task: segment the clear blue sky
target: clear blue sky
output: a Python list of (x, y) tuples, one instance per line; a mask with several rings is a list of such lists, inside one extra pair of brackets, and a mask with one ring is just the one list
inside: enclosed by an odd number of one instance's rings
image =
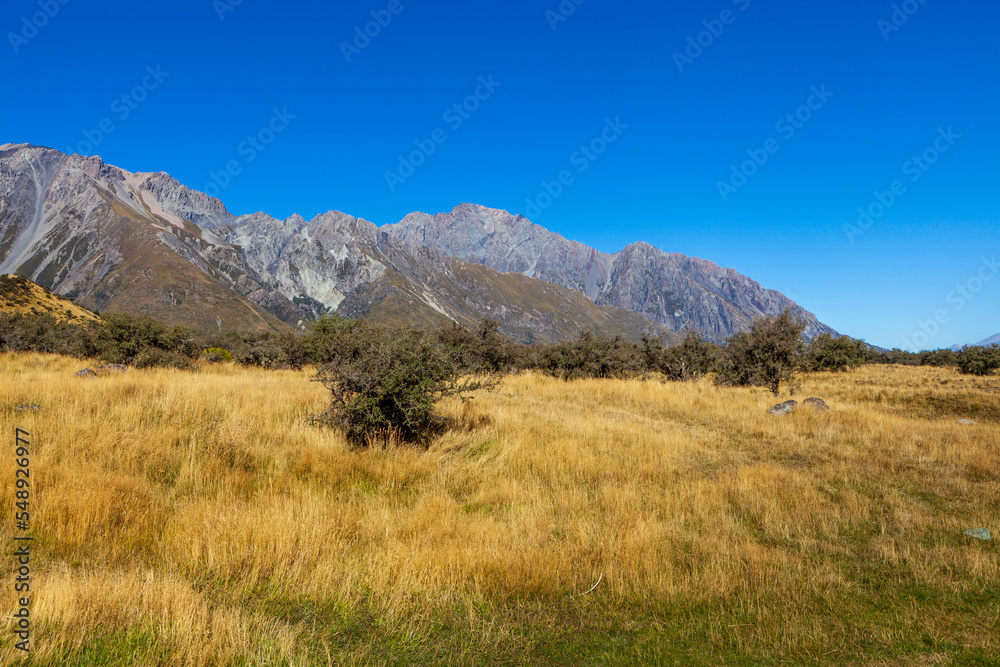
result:
[[(567, 18), (557, 14), (560, 0), (478, 3), (419, 0), (344, 0), (336, 3), (187, 0), (165, 3), (8, 0), (0, 11), (0, 66), (4, 80), (0, 140), (76, 149), (107, 119), (115, 128), (86, 151), (131, 171), (166, 171), (200, 190), (232, 160), (241, 172), (219, 194), (232, 212), (315, 215), (333, 208), (385, 225), (412, 211), (443, 212), (466, 200), (519, 213), (565, 169), (573, 180), (534, 220), (550, 229), (610, 252), (637, 240), (730, 266), (795, 299), (838, 330), (884, 346), (901, 347), (939, 314), (941, 322), (920, 348), (974, 342), (1000, 331), (1000, 274), (976, 284), (983, 260), (1000, 253), (1000, 133), (997, 121), (1000, 43), (996, 36), (1000, 5), (966, 0), (910, 0), (893, 25), (893, 1), (718, 0), (697, 3), (584, 0)], [(844, 228), (896, 181), (902, 194), (852, 242)], [(768, 160), (724, 201), (718, 184), (750, 155)], [(421, 141), (435, 149), (411, 175), (389, 187), (386, 176)], [(244, 143), (286, 108), (295, 117), (258, 149)], [(592, 161), (575, 151), (600, 138), (609, 118), (628, 125), (606, 134), (617, 139)], [(952, 130), (934, 164), (907, 164)], [(377, 36), (343, 51), (375, 13), (387, 26), (367, 26)], [(478, 91), (483, 100), (470, 100), (466, 119), (448, 111)], [(704, 31), (689, 60), (676, 59)], [(775, 124), (796, 111), (805, 122)], [(491, 76), (500, 85), (491, 91), (478, 82)], [(809, 97), (824, 86), (831, 98)], [(160, 67), (162, 81), (147, 75)]]

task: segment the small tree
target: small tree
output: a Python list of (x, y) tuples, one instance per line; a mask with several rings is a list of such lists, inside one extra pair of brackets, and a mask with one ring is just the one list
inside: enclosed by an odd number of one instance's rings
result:
[[(184, 333), (180, 328), (169, 329), (161, 322), (147, 316), (122, 313), (104, 315), (97, 336), (97, 345), (100, 356), (110, 363), (133, 364), (143, 352), (152, 349), (163, 351), (177, 352), (182, 345)], [(147, 355), (144, 359), (152, 360), (159, 357)]]
[(755, 321), (750, 331), (737, 334), (730, 338), (722, 354), (720, 373), (716, 377), (716, 384), (732, 386), (763, 386), (769, 388), (775, 396), (779, 395), (781, 382), (790, 382), (798, 366), (804, 345), (802, 334), (806, 326), (805, 322), (794, 318), (787, 308), (780, 316), (762, 318)]
[(699, 379), (712, 370), (716, 362), (718, 347), (703, 340), (698, 332), (688, 331), (681, 344), (671, 347), (665, 347), (662, 338), (653, 338), (644, 335), (642, 339), (644, 359), (648, 370), (661, 373), (671, 380), (683, 381)]
[(807, 370), (814, 371), (828, 371), (843, 372), (857, 368), (866, 363), (868, 356), (868, 346), (862, 341), (845, 336), (835, 337), (829, 334), (822, 334), (812, 340), (806, 349), (804, 365)]
[[(318, 418), (342, 429), (349, 440), (355, 444), (367, 445), (373, 437), (394, 433), (406, 441), (426, 441), (431, 431), (433, 405), (443, 397), (453, 395), (465, 396), (469, 391), (496, 386), (497, 378), (463, 379), (453, 359), (433, 337), (413, 329), (394, 331), (358, 323), (349, 327), (341, 327), (340, 334), (350, 332), (350, 337), (343, 337), (333, 359), (318, 370), (315, 380), (321, 382), (332, 394), (331, 407)], [(336, 332), (328, 330), (327, 335), (335, 336)]]
[(613, 338), (600, 337), (588, 330), (582, 330), (575, 341), (563, 343), (544, 349), (541, 354), (540, 367), (547, 374), (564, 379), (595, 378), (627, 378), (641, 373), (643, 369), (642, 349), (634, 343), (624, 340), (617, 336)]
[(455, 322), (437, 332), (437, 338), (461, 370), (468, 373), (508, 373), (525, 365), (527, 361), (527, 351), (525, 347), (500, 332), (500, 324), (492, 319), (484, 318), (475, 332)]
[(1000, 367), (1000, 348), (995, 344), (989, 347), (966, 347), (957, 354), (957, 358), (959, 369), (962, 373), (980, 376), (990, 375)]

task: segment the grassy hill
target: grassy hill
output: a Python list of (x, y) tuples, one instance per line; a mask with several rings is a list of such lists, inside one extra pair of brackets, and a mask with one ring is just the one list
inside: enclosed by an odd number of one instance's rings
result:
[(10, 313), (51, 315), (61, 320), (82, 321), (98, 319), (97, 315), (65, 298), (57, 296), (26, 278), (15, 275), (1, 275), (0, 280), (0, 313)]
[[(338, 433), (311, 425), (309, 417), (327, 407), (328, 393), (306, 373), (208, 365), (195, 374), (153, 369), (89, 381), (70, 377), (82, 362), (57, 356), (0, 355), (0, 430), (31, 432), (34, 650), (23, 663), (9, 640), (0, 647), (0, 663), (40, 665), (413, 665), (722, 665), (779, 664), (894, 665), (995, 664), (1000, 650), (1000, 548), (963, 537), (963, 530), (981, 526), (1000, 533), (1000, 378), (969, 380), (950, 370), (921, 367), (867, 367), (849, 374), (804, 375), (801, 395), (826, 398), (833, 410), (776, 418), (765, 412), (775, 401), (766, 391), (650, 381), (559, 381), (532, 374), (508, 378), (498, 390), (440, 406), (451, 425), (428, 449), (349, 450)], [(14, 496), (14, 456), (0, 457), (0, 497)], [(0, 504), (0, 541), (13, 544), (13, 501)], [(13, 405), (41, 404), (39, 411), (17, 412)], [(14, 593), (8, 584), (2, 600), (12, 610)]]

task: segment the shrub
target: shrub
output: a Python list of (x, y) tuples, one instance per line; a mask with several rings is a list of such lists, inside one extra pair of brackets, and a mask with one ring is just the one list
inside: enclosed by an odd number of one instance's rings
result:
[(233, 355), (237, 363), (248, 366), (254, 366), (266, 369), (275, 369), (283, 367), (290, 367), (288, 354), (280, 342), (269, 336), (263, 337), (254, 337), (244, 340), (242, 344), (234, 348)]
[(959, 366), (959, 362), (957, 353), (949, 349), (936, 349), (938, 350), (925, 351), (919, 352), (917, 356), (918, 364), (922, 366), (949, 367)]
[(960, 372), (979, 376), (990, 375), (1000, 367), (1000, 347), (993, 345), (989, 347), (979, 347), (975, 346), (967, 347), (957, 354), (957, 361)]
[(439, 342), (427, 334), (411, 329), (397, 331), (355, 322), (349, 328), (352, 335), (334, 352), (332, 360), (320, 367), (314, 379), (322, 383), (332, 394), (331, 407), (317, 419), (341, 428), (353, 444), (367, 445), (376, 437), (394, 434), (404, 441), (426, 441), (431, 432), (433, 405), (442, 398), (451, 395), (465, 396), (468, 391), (495, 386), (497, 380), (493, 378), (483, 380), (461, 379), (457, 364)]
[(750, 331), (737, 334), (730, 338), (721, 356), (720, 371), (716, 377), (716, 384), (731, 386), (763, 386), (769, 388), (775, 396), (779, 395), (781, 382), (791, 382), (804, 346), (802, 335), (806, 325), (804, 321), (794, 319), (787, 308), (780, 316), (762, 318), (755, 321)]
[(304, 353), (309, 362), (321, 365), (331, 362), (343, 351), (343, 347), (353, 338), (355, 331), (361, 331), (364, 326), (360, 321), (348, 320), (334, 314), (323, 316), (312, 324), (312, 332), (303, 339), (302, 343)]
[(669, 347), (664, 346), (662, 338), (643, 337), (643, 356), (648, 371), (662, 373), (667, 379), (677, 381), (698, 380), (714, 368), (718, 354), (718, 347), (703, 340), (697, 332), (688, 332), (680, 345)]
[(195, 367), (190, 359), (176, 351), (168, 350), (152, 347), (148, 347), (139, 352), (132, 360), (131, 363), (135, 368), (151, 368), (155, 367), (172, 368), (187, 370), (191, 370)]
[(0, 350), (19, 352), (39, 352), (61, 354), (79, 357), (87, 357), (96, 355), (95, 333), (97, 327), (92, 323), (73, 323), (57, 319), (50, 315), (2, 314), (0, 318)]
[(541, 353), (539, 363), (541, 370), (550, 375), (568, 380), (582, 378), (626, 378), (642, 373), (645, 368), (641, 347), (618, 337), (610, 338), (600, 337), (587, 330), (581, 332), (575, 341), (560, 344), (544, 349)]
[(810, 342), (805, 352), (803, 366), (808, 371), (826, 371), (843, 372), (855, 369), (867, 362), (869, 347), (862, 341), (845, 336), (835, 337), (829, 334), (821, 334)]
[(231, 352), (233, 359), (241, 365), (254, 366), (266, 369), (300, 369), (311, 360), (302, 335), (289, 332), (280, 334), (266, 332), (227, 336), (223, 341)]
[(163, 323), (146, 316), (122, 313), (104, 315), (102, 324), (99, 328), (97, 338), (98, 354), (109, 363), (132, 365), (141, 353), (149, 349), (157, 349), (162, 351), (175, 350), (180, 346), (182, 337), (179, 330), (169, 331)]
[(455, 323), (437, 332), (437, 338), (461, 370), (468, 373), (508, 373), (524, 366), (527, 360), (527, 351), (525, 347), (499, 332), (500, 323), (485, 317), (475, 332), (459, 324)]

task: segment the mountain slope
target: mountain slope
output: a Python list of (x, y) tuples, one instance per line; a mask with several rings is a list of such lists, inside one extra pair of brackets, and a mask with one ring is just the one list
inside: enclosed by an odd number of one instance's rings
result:
[(25, 276), (42, 286), (93, 310), (119, 310), (147, 314), (168, 322), (233, 329), (274, 330), (286, 327), (277, 318), (290, 322), (300, 318), (293, 304), (281, 299), (250, 270), (241, 254), (190, 222), (167, 211), (149, 188), (164, 183), (163, 175), (133, 174), (103, 163), (100, 159), (71, 156), (37, 146), (0, 146), (0, 272)]
[(997, 334), (978, 343), (975, 345), (978, 346), (987, 347), (993, 345), (1000, 345), (1000, 334)]
[(29, 314), (50, 315), (60, 320), (79, 321), (98, 320), (97, 315), (67, 299), (55, 295), (44, 288), (21, 276), (12, 275), (0, 275), (0, 314)]
[(252, 268), (259, 273), (274, 276), (283, 294), (294, 300), (310, 299), (318, 314), (332, 309), (343, 315), (437, 328), (452, 322), (473, 326), (486, 316), (499, 321), (503, 332), (523, 342), (564, 340), (576, 336), (582, 329), (592, 329), (602, 334), (636, 340), (644, 333), (671, 335), (666, 330), (629, 311), (594, 304), (579, 293), (518, 274), (504, 274), (480, 265), (469, 264), (420, 245), (406, 243), (378, 229), (373, 223), (338, 212), (327, 212), (307, 222), (298, 215), (282, 221), (261, 213), (235, 219), (232, 223), (217, 230), (227, 243), (245, 249)]
[(967, 347), (988, 347), (992, 345), (1000, 345), (1000, 334), (997, 334), (975, 344), (958, 344), (950, 346), (949, 349), (953, 351), (958, 352)]
[(836, 332), (780, 293), (762, 288), (759, 284), (734, 270), (721, 268), (709, 261), (661, 251), (646, 243), (636, 243), (615, 254), (607, 254), (563, 237), (508, 212), (470, 204), (462, 204), (449, 213), (432, 214), (416, 213), (382, 229), (404, 241), (426, 245), (465, 261), (479, 263), (501, 271), (514, 271), (581, 292), (599, 305), (608, 305), (633, 311), (676, 332), (691, 329), (698, 330), (711, 340), (720, 341), (747, 328), (756, 317), (780, 314), (786, 307), (807, 321), (807, 337)]

